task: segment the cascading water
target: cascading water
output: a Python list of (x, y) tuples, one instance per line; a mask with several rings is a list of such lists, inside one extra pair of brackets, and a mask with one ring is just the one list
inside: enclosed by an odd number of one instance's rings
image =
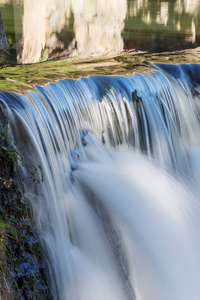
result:
[(114, 77), (94, 76), (77, 80), (66, 79), (44, 87), (36, 86), (36, 91), (22, 95), (5, 92), (0, 92), (1, 106), (7, 117), (10, 137), (28, 164), (42, 167), (36, 172), (40, 179), (44, 176), (44, 182), (35, 185), (26, 168), (19, 166), (22, 172), (25, 189), (24, 201), (30, 201), (33, 208), (35, 222), (41, 242), (48, 260), (53, 299), (82, 300), (156, 300), (200, 300), (200, 217), (199, 193), (200, 173), (200, 154), (199, 101), (200, 65), (162, 65), (156, 64), (157, 70), (143, 74), (136, 74), (125, 77)]

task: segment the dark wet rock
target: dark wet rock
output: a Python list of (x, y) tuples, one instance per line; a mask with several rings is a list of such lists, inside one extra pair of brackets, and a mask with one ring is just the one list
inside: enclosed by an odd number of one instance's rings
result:
[(45, 257), (41, 249), (39, 240), (32, 219), (32, 213), (30, 207), (22, 200), (23, 192), (16, 183), (15, 179), (16, 177), (15, 165), (18, 159), (22, 159), (22, 158), (14, 147), (10, 143), (8, 137), (6, 127), (0, 107), (0, 299), (24, 299), (31, 300), (44, 299), (46, 300), (50, 298), (48, 279), (47, 262)]

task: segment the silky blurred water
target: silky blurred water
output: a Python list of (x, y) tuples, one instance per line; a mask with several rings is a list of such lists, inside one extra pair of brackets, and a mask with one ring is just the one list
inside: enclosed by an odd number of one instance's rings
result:
[[(48, 260), (52, 298), (72, 300), (123, 300), (127, 299), (152, 300), (189, 300), (197, 300), (200, 296), (200, 238), (199, 234), (200, 224), (199, 188), (200, 178), (200, 141), (199, 112), (200, 88), (199, 65), (167, 65), (155, 64), (157, 69), (150, 73), (111, 77), (95, 76), (78, 80), (61, 80), (43, 87), (37, 86), (34, 92), (28, 92), (24, 95), (0, 91), (1, 108), (7, 118), (9, 134), (11, 140), (23, 157), (26, 167), (19, 162), (18, 171), (23, 182), (25, 192), (24, 201), (30, 204), (33, 210), (34, 222), (45, 254)], [(34, 180), (29, 175), (33, 167), (37, 169)]]

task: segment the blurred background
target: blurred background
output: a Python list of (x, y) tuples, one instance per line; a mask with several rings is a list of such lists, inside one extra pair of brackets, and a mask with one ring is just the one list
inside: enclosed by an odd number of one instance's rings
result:
[(199, 24), (200, 10), (200, 0), (194, 0), (96, 0), (0, 0), (0, 8), (9, 45), (12, 45), (12, 59), (19, 63), (32, 63), (49, 59), (55, 59), (73, 56), (84, 57), (92, 57), (118, 53), (124, 50), (159, 51), (188, 48), (195, 47), (200, 45), (200, 28)]

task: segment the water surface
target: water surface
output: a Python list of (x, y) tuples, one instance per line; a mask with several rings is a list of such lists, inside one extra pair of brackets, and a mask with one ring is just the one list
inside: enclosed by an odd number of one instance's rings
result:
[(200, 30), (199, 26), (200, 4), (198, 0), (177, 0), (173, 1), (141, 0), (65, 0), (1, 0), (0, 7), (9, 43), (14, 43), (16, 50), (15, 54), (16, 60), (21, 63), (31, 63), (45, 60), (49, 58), (57, 58), (71, 56), (87, 57), (118, 53), (123, 50), (149, 50), (158, 51), (197, 46), (200, 44)]

